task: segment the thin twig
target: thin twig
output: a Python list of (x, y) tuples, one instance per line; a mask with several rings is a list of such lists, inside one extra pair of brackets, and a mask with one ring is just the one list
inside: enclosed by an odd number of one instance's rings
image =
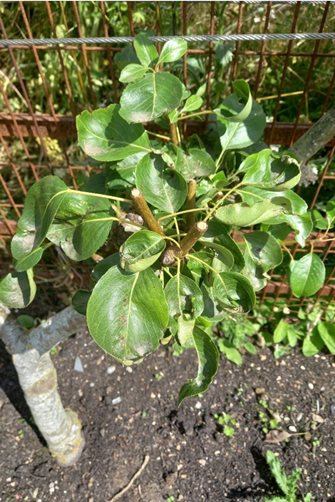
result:
[(121, 498), (131, 487), (137, 478), (141, 475), (148, 463), (150, 458), (149, 455), (146, 455), (142, 464), (138, 471), (135, 473), (126, 486), (109, 500), (109, 502), (115, 502)]

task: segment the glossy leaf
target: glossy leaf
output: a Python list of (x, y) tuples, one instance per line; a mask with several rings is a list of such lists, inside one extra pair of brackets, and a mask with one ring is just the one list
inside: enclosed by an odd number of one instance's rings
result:
[(39, 246), (32, 251), (28, 255), (23, 257), (15, 262), (15, 268), (18, 272), (22, 272), (32, 268), (40, 261), (44, 252), (45, 247), (43, 247)]
[(126, 270), (132, 272), (139, 272), (149, 267), (158, 260), (166, 245), (164, 238), (160, 235), (154, 232), (144, 229), (131, 235), (120, 248), (120, 265)]
[(193, 179), (199, 177), (208, 176), (215, 173), (216, 167), (215, 163), (211, 156), (204, 150), (194, 148), (189, 150), (188, 154), (184, 153), (179, 147), (177, 153), (176, 165), (176, 169), (182, 174), (184, 178), (188, 180)]
[(140, 34), (135, 37), (134, 44), (134, 48), (137, 56), (142, 65), (147, 67), (158, 58), (158, 54), (157, 50), (155, 46), (148, 38), (145, 34)]
[(159, 56), (158, 63), (159, 64), (163, 63), (167, 63), (176, 61), (182, 57), (186, 53), (187, 49), (187, 42), (180, 38), (175, 38), (164, 43), (163, 47)]
[(78, 289), (72, 298), (72, 305), (76, 311), (83, 315), (86, 315), (87, 307), (87, 306), (91, 293), (92, 292), (84, 290)]
[(222, 150), (242, 149), (251, 145), (260, 139), (265, 128), (265, 116), (261, 106), (251, 99), (251, 95), (248, 85), (239, 81), (238, 85), (234, 86), (235, 93), (227, 98), (220, 109), (216, 110), (218, 121), (218, 132), (220, 139)]
[(127, 83), (134, 82), (142, 78), (148, 70), (145, 66), (140, 65), (136, 64), (129, 64), (122, 70), (119, 79), (122, 83)]
[(24, 272), (12, 272), (8, 274), (0, 280), (0, 302), (10, 308), (23, 308), (29, 305), (34, 299), (36, 292), (36, 285), (33, 278), (33, 273), (32, 268)]
[(242, 362), (242, 357), (238, 349), (231, 344), (231, 343), (224, 339), (219, 338), (218, 343), (219, 350), (225, 355), (227, 359), (237, 365), (241, 365), (243, 361)]
[(307, 335), (304, 340), (303, 342), (302, 349), (303, 355), (306, 357), (311, 357), (319, 353), (323, 348), (325, 344), (320, 335), (317, 331), (313, 331), (312, 335)]
[(282, 190), (286, 190), (295, 186), (299, 181), (301, 175), (299, 165), (295, 159), (287, 155), (277, 155), (269, 149), (265, 149), (248, 156), (242, 163), (238, 171), (244, 173), (243, 182), (246, 184), (257, 184), (262, 188), (266, 188)]
[(90, 333), (93, 338), (101, 348), (123, 363), (137, 360), (156, 349), (163, 335), (163, 331), (168, 325), (168, 308), (160, 280), (150, 268), (143, 271), (131, 274), (122, 270), (119, 266), (114, 266), (105, 273), (94, 287), (87, 308), (87, 320)]
[(252, 309), (255, 303), (255, 294), (252, 286), (249, 280), (240, 273), (232, 272), (223, 272), (215, 276), (213, 286), (214, 295), (218, 301), (226, 306), (238, 306), (244, 311), (248, 311)]
[(327, 322), (319, 322), (317, 326), (318, 331), (321, 338), (324, 343), (331, 354), (335, 354), (335, 326), (333, 323)]
[(188, 97), (181, 111), (184, 112), (192, 112), (197, 110), (201, 107), (203, 103), (203, 99), (200, 96), (196, 95), (192, 95)]
[(219, 116), (232, 122), (242, 122), (246, 120), (249, 116), (252, 110), (252, 106), (253, 102), (249, 86), (247, 82), (243, 80), (237, 80), (232, 83), (234, 93), (227, 97), (222, 104), (219, 112)]
[(186, 276), (179, 274), (169, 280), (165, 288), (165, 294), (169, 309), (170, 317), (181, 316), (187, 314), (193, 318), (195, 318), (202, 314), (204, 307), (203, 298), (201, 290), (193, 280)]
[(234, 265), (234, 257), (232, 253), (222, 245), (215, 242), (203, 240), (199, 241), (203, 247), (211, 249), (214, 251), (214, 255), (212, 263), (212, 267), (218, 272), (228, 271), (232, 269)]
[(110, 268), (120, 264), (120, 257), (119, 253), (115, 253), (113, 254), (108, 256), (102, 260), (97, 263), (94, 267), (91, 274), (92, 279), (94, 282), (98, 282), (99, 280)]
[(293, 260), (290, 265), (290, 270), (289, 283), (295, 297), (308, 297), (313, 295), (323, 286), (325, 278), (325, 266), (319, 256), (313, 253), (309, 253), (298, 260)]
[(178, 316), (178, 328), (177, 335), (179, 344), (185, 349), (195, 348), (194, 347), (193, 332), (195, 324), (195, 319), (186, 319), (182, 316)]
[(269, 278), (264, 270), (252, 257), (249, 250), (245, 244), (241, 249), (245, 248), (243, 255), (245, 264), (241, 272), (250, 282), (255, 291), (259, 291), (265, 287), (267, 283), (268, 278)]
[(273, 339), (274, 343), (279, 343), (283, 341), (287, 336), (289, 327), (289, 324), (287, 323), (282, 319), (281, 319), (274, 331)]
[(138, 124), (129, 124), (121, 117), (119, 105), (112, 104), (106, 108), (97, 109), (91, 113), (85, 109), (76, 119), (76, 123), (78, 135), (78, 143), (87, 155), (97, 160), (102, 161), (109, 162), (123, 159), (129, 156), (142, 151), (147, 152), (151, 149), (147, 134), (143, 127)]
[(280, 191), (268, 190), (253, 186), (248, 186), (240, 188), (242, 189), (239, 192), (243, 201), (250, 205), (260, 201), (266, 199), (270, 200), (273, 204), (277, 204), (284, 208), (286, 211), (291, 212), (298, 215), (302, 215), (307, 212), (308, 206), (306, 202), (297, 194), (291, 190)]
[(25, 202), (23, 213), (19, 221), (16, 229), (16, 233), (11, 242), (11, 251), (14, 258), (20, 262), (19, 267), (21, 271), (26, 267), (29, 268), (32, 263), (37, 264), (37, 258), (43, 254), (39, 251), (34, 252), (35, 249), (40, 247), (45, 238), (51, 224), (65, 197), (69, 190), (63, 181), (55, 176), (47, 176), (35, 183), (28, 192)]
[(221, 244), (230, 251), (234, 258), (235, 265), (238, 269), (242, 269), (244, 266), (244, 260), (243, 255), (239, 247), (231, 237), (229, 234), (229, 228), (217, 219), (215, 218), (208, 222), (208, 229), (205, 235), (206, 238), (210, 238), (214, 237), (218, 239), (219, 243)]
[(152, 156), (146, 155), (139, 163), (136, 169), (135, 175), (137, 188), (142, 192), (147, 202), (159, 209), (168, 213), (178, 211), (185, 201), (187, 194), (187, 184), (184, 178), (176, 171), (169, 168), (165, 163), (160, 156)]
[(56, 245), (62, 248), (65, 254), (73, 260), (78, 261), (84, 260), (90, 257), (99, 249), (103, 246), (109, 235), (112, 225), (110, 210), (111, 206), (109, 200), (80, 193), (70, 193), (63, 202), (59, 212), (56, 215), (56, 217), (47, 234), (47, 238)]
[(275, 238), (269, 234), (261, 231), (256, 231), (258, 232), (253, 232), (244, 234), (244, 238), (247, 243), (249, 251), (253, 259), (257, 264), (261, 266), (264, 271), (267, 271), (279, 265), (282, 261), (283, 257), (281, 247)]
[(160, 73), (150, 73), (146, 75), (140, 80), (134, 83), (128, 84), (122, 95), (120, 102), (121, 106), (120, 115), (129, 122), (138, 123), (153, 121), (176, 108), (180, 105), (182, 99), (183, 91), (182, 85), (178, 78), (167, 72)]
[(182, 403), (185, 398), (195, 396), (206, 391), (208, 387), (212, 382), (217, 372), (219, 361), (219, 355), (215, 345), (208, 334), (199, 328), (196, 327), (193, 332), (193, 341), (198, 357), (198, 370), (196, 378), (184, 384), (180, 390), (178, 400), (178, 406)]
[(273, 202), (267, 200), (255, 203), (252, 207), (244, 203), (236, 203), (223, 206), (216, 211), (216, 218), (223, 222), (225, 224), (244, 227), (251, 226), (265, 221), (283, 212), (280, 206), (271, 203)]

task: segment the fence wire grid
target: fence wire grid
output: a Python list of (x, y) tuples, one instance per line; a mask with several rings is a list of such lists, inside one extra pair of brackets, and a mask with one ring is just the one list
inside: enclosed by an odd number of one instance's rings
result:
[[(138, 32), (145, 31), (156, 38), (159, 49), (163, 40), (172, 36), (184, 36), (190, 40), (187, 55), (173, 68), (191, 91), (201, 87), (207, 108), (214, 105), (229, 91), (234, 78), (245, 78), (252, 88), (254, 97), (263, 105), (267, 116), (265, 142), (270, 145), (292, 145), (335, 101), (335, 4), (331, 2), (286, 1), (176, 2), (68, 2), (1, 2), (0, 9), (0, 254), (0, 275), (7, 273), (10, 267), (9, 244), (22, 210), (25, 195), (32, 184), (46, 174), (57, 174), (76, 188), (95, 166), (81, 154), (75, 143), (76, 136), (74, 119), (83, 109), (106, 105), (119, 100), (121, 89), (118, 78), (122, 64), (122, 50)], [(259, 295), (261, 300), (284, 300), (293, 312), (307, 304), (321, 302), (325, 310), (335, 295), (335, 260), (334, 233), (327, 233), (327, 241), (314, 243), (314, 251), (319, 253), (326, 265), (327, 275), (325, 286), (313, 299), (296, 299), (291, 294), (284, 276), (273, 274), (267, 287)], [(303, 182), (310, 207), (322, 209), (325, 200), (335, 193), (335, 141), (309, 163)], [(37, 269), (37, 280), (45, 289), (50, 282), (58, 289), (75, 282), (80, 286), (86, 274), (54, 250), (51, 257)], [(310, 251), (308, 244), (304, 250), (292, 247), (293, 254)], [(311, 237), (322, 240), (324, 235), (321, 231)], [(191, 131), (194, 124), (190, 123), (186, 125)]]

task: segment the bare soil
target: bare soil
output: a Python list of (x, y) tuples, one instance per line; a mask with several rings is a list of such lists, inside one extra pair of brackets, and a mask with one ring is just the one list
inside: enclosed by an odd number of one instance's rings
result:
[[(178, 410), (176, 400), (179, 387), (196, 372), (195, 358), (189, 350), (177, 359), (167, 347), (147, 358), (142, 364), (126, 369), (101, 352), (85, 331), (66, 341), (53, 357), (59, 376), (59, 385), (64, 404), (77, 411), (81, 417), (87, 444), (79, 464), (70, 468), (61, 468), (54, 462), (37, 433), (19, 387), (10, 358), (2, 346), (0, 352), (0, 502), (25, 501), (59, 502), (67, 501), (107, 502), (128, 483), (148, 454), (149, 460), (140, 476), (120, 500), (124, 502), (197, 501), (223, 502), (260, 501), (266, 496), (279, 494), (264, 458), (265, 450), (270, 449), (279, 453), (283, 465), (288, 472), (297, 467), (302, 468), (301, 493), (313, 492), (314, 502), (335, 501), (335, 409), (334, 358), (324, 355), (307, 359), (296, 351), (277, 362), (267, 348), (255, 357), (246, 356), (244, 366), (238, 367), (223, 359), (215, 382), (203, 397), (188, 400)], [(267, 442), (260, 415), (264, 410), (261, 399), (267, 403), (278, 422), (277, 429), (291, 433), (287, 441), (276, 444)], [(225, 412), (237, 421), (233, 437), (226, 437), (213, 415)], [(82, 364), (84, 372), (74, 371), (77, 356)]]

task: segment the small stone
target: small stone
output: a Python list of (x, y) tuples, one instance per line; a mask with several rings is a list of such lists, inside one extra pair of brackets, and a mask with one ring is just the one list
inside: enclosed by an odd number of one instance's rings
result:
[(300, 422), (303, 417), (303, 413), (299, 413), (296, 418), (296, 421), (299, 422)]
[(195, 408), (199, 410), (200, 409), (202, 408), (202, 405), (200, 401), (197, 401), (195, 405)]
[(132, 373), (133, 371), (133, 370), (129, 365), (128, 367), (127, 365), (126, 370), (128, 373)]
[(79, 356), (78, 355), (75, 359), (74, 367), (74, 371), (82, 373), (84, 372), (83, 366), (81, 360)]
[(333, 403), (331, 403), (330, 408), (330, 414), (333, 416), (335, 416), (335, 402)]
[(313, 391), (314, 387), (313, 383), (308, 383), (308, 387), (311, 391), (312, 389)]
[(113, 387), (111, 386), (107, 386), (106, 389), (106, 394), (108, 395), (112, 393), (113, 391)]
[(100, 432), (99, 430), (101, 437), (103, 437), (104, 439), (106, 432), (106, 431), (103, 427), (101, 430), (100, 428)]
[(199, 459), (198, 461), (200, 465), (205, 466), (206, 464), (206, 460), (204, 459)]
[(267, 358), (268, 357), (264, 354), (262, 354), (261, 353), (260, 358), (261, 361), (265, 361)]
[(84, 394), (81, 388), (80, 390), (79, 388), (78, 393), (79, 397), (83, 397)]
[(289, 431), (292, 432), (296, 433), (297, 431), (296, 427), (292, 425), (288, 427)]
[(255, 391), (256, 395), (260, 395), (265, 394), (266, 391), (265, 388), (261, 387), (257, 387), (256, 389), (255, 387)]
[(313, 413), (312, 415), (312, 419), (313, 421), (318, 423), (321, 424), (325, 421), (324, 420), (320, 415), (316, 414)]
[(112, 403), (113, 405), (120, 404), (122, 402), (122, 398), (120, 396), (118, 397), (117, 397), (113, 399), (112, 398)]
[(116, 366), (112, 365), (114, 366), (109, 366), (107, 369), (107, 374), (109, 374), (109, 375), (114, 373), (116, 369)]
[(157, 396), (153, 393), (151, 393), (150, 397), (152, 398), (150, 399), (155, 399), (156, 397)]

